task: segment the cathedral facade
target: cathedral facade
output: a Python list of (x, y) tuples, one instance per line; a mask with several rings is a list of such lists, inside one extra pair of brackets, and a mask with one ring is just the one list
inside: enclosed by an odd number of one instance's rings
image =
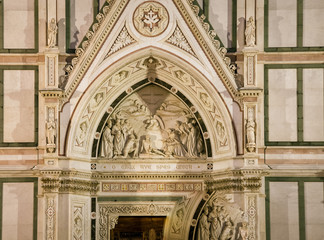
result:
[(221, 1), (197, 0), (3, 0), (0, 4), (1, 17), (0, 22), (0, 122), (0, 240), (88, 240), (186, 240), (320, 240), (324, 238), (324, 56), (324, 3), (320, 0), (235, 0)]

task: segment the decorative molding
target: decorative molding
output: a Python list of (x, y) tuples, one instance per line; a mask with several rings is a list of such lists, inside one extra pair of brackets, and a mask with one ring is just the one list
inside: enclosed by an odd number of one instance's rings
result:
[(247, 206), (246, 210), (248, 219), (248, 224), (249, 240), (254, 240), (258, 239), (257, 236), (257, 228), (258, 220), (257, 222), (258, 210), (257, 205), (258, 197), (256, 194), (250, 195), (252, 194), (248, 194), (246, 198)]
[(110, 229), (114, 229), (116, 225), (117, 223), (118, 225), (118, 220), (119, 216), (109, 216), (109, 225)]
[(197, 57), (195, 53), (193, 51), (191, 47), (181, 30), (177, 25), (173, 33), (166, 41), (171, 44), (187, 52), (195, 57)]
[(210, 180), (206, 180), (205, 182), (207, 190), (210, 191), (247, 191), (258, 192), (262, 185), (262, 176), (268, 174), (262, 170), (247, 169), (245, 170), (234, 170), (227, 173), (223, 173), (223, 176), (210, 176)]
[(63, 178), (43, 177), (41, 179), (44, 192), (65, 192), (80, 193), (84, 193), (95, 194), (98, 190), (99, 183), (97, 181), (93, 180), (85, 180), (77, 179)]
[(203, 183), (201, 182), (169, 182), (165, 183), (161, 182), (159, 183), (155, 183), (139, 182), (133, 183), (135, 182), (128, 182), (118, 183), (116, 182), (112, 183), (102, 182), (102, 192), (189, 192), (202, 191), (203, 189)]
[(46, 213), (46, 239), (51, 240), (55, 240), (56, 238), (56, 232), (55, 234), (56, 228), (56, 202), (54, 197), (52, 196), (48, 196), (44, 199), (46, 199), (46, 210), (45, 215)]
[(105, 57), (106, 58), (116, 52), (123, 48), (136, 42), (136, 41), (129, 33), (126, 27), (127, 26), (124, 26), (114, 42), (108, 53)]
[(165, 216), (169, 214), (172, 210), (174, 205), (170, 204), (155, 204), (151, 203), (131, 204), (117, 204), (114, 202), (109, 203), (101, 204), (99, 206), (99, 232), (98, 230), (100, 240), (107, 240), (109, 236), (110, 229), (113, 229), (117, 223), (119, 215), (120, 216)]
[(90, 201), (91, 200), (86, 198), (77, 196), (73, 196), (71, 199), (71, 225), (72, 229), (71, 233), (72, 235), (72, 239), (79, 240), (83, 240), (90, 239), (90, 218), (89, 213)]

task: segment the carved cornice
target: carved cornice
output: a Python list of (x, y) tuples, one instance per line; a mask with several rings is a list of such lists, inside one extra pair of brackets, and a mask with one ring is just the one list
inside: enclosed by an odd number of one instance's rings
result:
[(210, 179), (205, 181), (206, 187), (208, 191), (251, 191), (255, 192), (259, 190), (262, 185), (262, 177), (268, 173), (266, 171), (255, 169), (247, 170), (234, 170), (227, 173), (227, 176), (218, 176), (218, 177), (210, 175)]
[(44, 89), (39, 91), (42, 96), (46, 98), (55, 98), (60, 99), (63, 95), (63, 90), (59, 89), (46, 89), (46, 90)]
[[(86, 179), (72, 178), (71, 176), (71, 172), (51, 171), (42, 171), (43, 177), (41, 179), (44, 192), (58, 192), (62, 193), (64, 192), (83, 193), (96, 194), (99, 188), (99, 182), (95, 180), (91, 179)], [(75, 177), (79, 174), (74, 174)], [(91, 174), (89, 175), (87, 176), (91, 176)]]

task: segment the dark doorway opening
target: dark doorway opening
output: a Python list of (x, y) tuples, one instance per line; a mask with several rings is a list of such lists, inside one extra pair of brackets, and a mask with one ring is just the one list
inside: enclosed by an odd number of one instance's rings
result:
[(163, 238), (164, 225), (166, 216), (155, 216), (149, 217), (139, 216), (129, 217), (131, 216), (123, 217), (122, 216), (118, 218), (118, 223), (112, 231), (111, 229), (111, 240), (162, 240)]

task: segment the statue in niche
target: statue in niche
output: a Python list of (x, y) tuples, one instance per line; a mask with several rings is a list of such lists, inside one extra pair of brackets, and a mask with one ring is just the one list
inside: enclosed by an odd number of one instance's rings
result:
[(239, 234), (237, 240), (248, 240), (248, 223), (245, 221), (243, 222), (241, 227), (239, 227)]
[(246, 127), (246, 132), (247, 144), (246, 146), (248, 151), (250, 152), (254, 152), (255, 150), (255, 144), (256, 146), (255, 139), (255, 126), (256, 124), (254, 118), (254, 108), (250, 107), (249, 109), (248, 107), (248, 113)]
[(245, 35), (246, 41), (246, 46), (250, 47), (254, 47), (255, 45), (255, 24), (252, 15), (246, 23)]
[(210, 222), (208, 220), (208, 215), (209, 211), (207, 205), (205, 208), (204, 206), (204, 210), (199, 220), (197, 236), (197, 240), (209, 240), (210, 238)]
[[(248, 240), (247, 228), (245, 227), (241, 234), (241, 230), (244, 222), (245, 222), (245, 214), (235, 203), (229, 202), (225, 195), (220, 192), (217, 196), (207, 202), (201, 215), (197, 226), (196, 238), (194, 239), (201, 240)], [(241, 237), (242, 234), (245, 238)]]
[(173, 233), (177, 234), (181, 232), (180, 231), (183, 221), (184, 216), (184, 212), (183, 209), (179, 209), (178, 211), (177, 209), (175, 221), (173, 223), (171, 228), (172, 232)]
[(58, 29), (55, 18), (52, 18), (49, 24), (48, 25), (48, 47), (50, 48), (54, 48), (56, 45), (57, 33)]
[(46, 123), (46, 132), (47, 148), (49, 152), (53, 153), (56, 146), (56, 123), (55, 119), (54, 108), (49, 108), (48, 113), (48, 120)]
[(101, 156), (103, 157), (112, 158), (113, 156), (113, 149), (114, 145), (113, 139), (114, 141), (114, 136), (112, 135), (112, 131), (111, 129), (112, 125), (112, 121), (110, 118), (107, 122), (107, 125), (104, 130), (102, 139), (101, 152)]

